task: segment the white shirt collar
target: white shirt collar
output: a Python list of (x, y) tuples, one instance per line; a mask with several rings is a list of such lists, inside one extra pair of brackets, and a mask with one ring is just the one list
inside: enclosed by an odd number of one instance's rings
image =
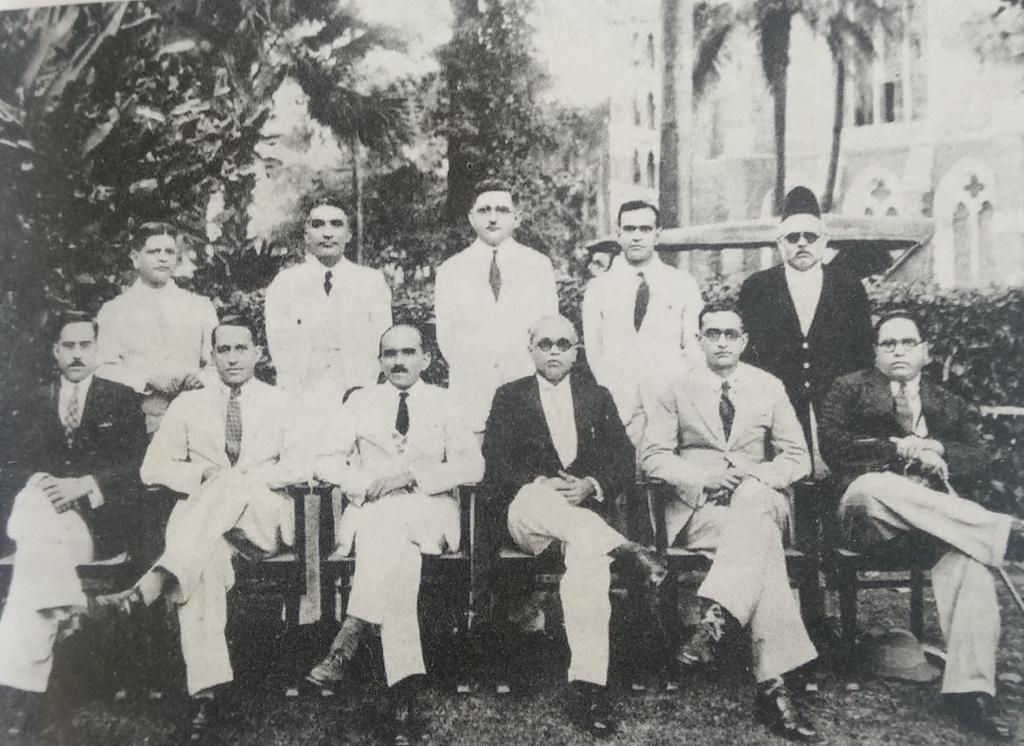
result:
[(558, 384), (554, 384), (538, 373), (536, 375), (541, 391), (547, 392), (556, 390), (561, 391), (572, 388), (569, 382), (571, 375), (566, 375)]
[(160, 297), (178, 292), (180, 289), (173, 279), (169, 279), (165, 285), (159, 288), (153, 287), (144, 282), (141, 277), (137, 277), (131, 287), (134, 292), (153, 294)]
[(88, 391), (95, 374), (91, 373), (87, 377), (76, 383), (71, 382), (62, 375), (60, 378), (60, 389), (62, 394), (66, 392), (70, 395), (71, 388), (77, 387), (79, 392), (80, 397), (85, 395)]
[[(218, 376), (217, 378), (216, 389), (220, 394), (222, 398), (227, 399), (231, 396), (232, 388), (223, 382)], [(239, 389), (239, 398), (246, 398), (253, 388), (250, 384), (255, 380), (255, 375), (240, 386)]]
[(352, 264), (343, 254), (335, 265), (331, 267), (324, 265), (312, 252), (306, 254), (304, 266), (308, 268), (311, 273), (321, 275), (329, 271), (336, 273), (343, 269), (348, 264)]
[(794, 269), (788, 262), (783, 264), (786, 281), (791, 286), (796, 285), (802, 287), (809, 287), (820, 286), (823, 280), (823, 270), (821, 261), (817, 263), (812, 267), (805, 271), (801, 271)]
[(424, 386), (421, 378), (415, 381), (408, 389), (400, 390), (389, 381), (385, 380), (381, 385), (386, 387), (393, 395), (394, 399), (398, 400), (400, 394), (404, 393), (408, 394), (407, 400), (416, 398), (419, 392), (423, 390)]
[[(920, 388), (921, 378), (919, 374), (918, 376), (905, 382), (907, 396), (912, 399), (920, 396)], [(890, 380), (890, 389), (894, 396), (899, 392), (902, 382), (897, 380)]]
[(516, 244), (513, 237), (510, 236), (495, 246), (489, 245), (479, 238), (475, 239), (469, 248), (474, 250), (482, 254), (485, 253), (489, 255), (496, 250), (501, 250), (503, 253)]

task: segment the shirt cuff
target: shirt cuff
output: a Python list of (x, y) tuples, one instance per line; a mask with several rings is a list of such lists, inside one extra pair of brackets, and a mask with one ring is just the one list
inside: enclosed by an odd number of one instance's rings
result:
[(588, 476), (584, 478), (591, 483), (594, 487), (595, 491), (594, 499), (599, 502), (603, 502), (604, 498), (603, 490), (599, 482), (593, 477)]
[(83, 490), (84, 497), (87, 497), (91, 508), (95, 509), (103, 505), (105, 501), (102, 493), (95, 479), (91, 475), (80, 478), (79, 482)]

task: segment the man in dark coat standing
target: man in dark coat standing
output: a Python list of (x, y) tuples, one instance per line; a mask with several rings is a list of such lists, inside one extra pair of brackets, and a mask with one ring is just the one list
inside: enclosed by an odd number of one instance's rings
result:
[(821, 263), (827, 239), (816, 196), (807, 187), (797, 186), (787, 194), (778, 239), (778, 248), (784, 260), (782, 265), (755, 273), (745, 280), (740, 290), (738, 305), (749, 335), (749, 343), (742, 360), (765, 370), (782, 380), (804, 430), (816, 475), (822, 474), (820, 454), (817, 446), (815, 413), (819, 414), (825, 397), (833, 380), (841, 375), (868, 367), (872, 364), (872, 334), (869, 303), (864, 289), (858, 279)]
[(635, 472), (635, 454), (607, 389), (569, 374), (577, 357), (578, 335), (570, 322), (562, 316), (546, 316), (534, 323), (529, 332), (529, 350), (538, 373), (505, 384), (496, 391), (484, 435), (486, 511), (504, 518), (508, 534), (518, 547), (533, 555), (541, 554), (554, 540), (564, 542), (566, 571), (559, 586), (571, 656), (569, 677), (574, 689), (574, 720), (593, 735), (607, 735), (615, 729), (607, 698), (610, 563), (614, 557), (625, 557), (655, 587), (665, 578), (666, 569), (651, 551), (629, 540), (608, 525), (602, 516), (605, 504), (631, 486)]
[(10, 589), (0, 622), (0, 685), (28, 693), (43, 693), (47, 688), (53, 660), (52, 649), (60, 627), (88, 604), (75, 568), (82, 563), (115, 555), (131, 544), (139, 525), (139, 469), (148, 438), (138, 395), (126, 386), (95, 377), (97, 323), (81, 314), (63, 318), (52, 350), (61, 375), (36, 395), (21, 414), (15, 472), (22, 487), (15, 497), (6, 531), (17, 546)]

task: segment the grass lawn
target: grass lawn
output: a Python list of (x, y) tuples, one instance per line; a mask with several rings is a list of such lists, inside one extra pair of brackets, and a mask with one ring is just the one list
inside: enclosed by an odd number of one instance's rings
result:
[[(233, 609), (231, 636), (239, 641), (234, 650), (239, 680), (221, 702), (229, 720), (219, 728), (217, 743), (255, 745), (379, 744), (376, 712), (380, 689), (370, 681), (345, 696), (324, 697), (308, 692), (297, 698), (284, 698), (283, 691), (322, 649), (320, 640), (292, 638), (286, 649), (281, 646), (271, 602)], [(423, 700), (434, 716), (421, 742), (427, 744), (584, 744), (592, 741), (566, 721), (565, 648), (554, 640), (524, 653), (525, 662), (535, 673), (531, 692), (504, 697), (481, 691), (459, 696), (441, 680), (430, 681)], [(917, 684), (841, 675), (825, 663), (813, 675), (819, 691), (801, 695), (824, 743), (901, 744), (971, 744), (979, 741), (961, 733), (941, 708), (937, 683)], [(784, 744), (751, 721), (753, 686), (737, 655), (722, 670), (688, 683), (677, 693), (657, 688), (638, 694), (614, 687), (616, 707), (621, 720), (619, 733), (609, 744)], [(65, 652), (54, 677), (63, 684), (55, 698), (64, 714), (62, 728), (50, 716), (38, 743), (74, 746), (159, 745), (181, 743), (179, 724), (184, 705), (179, 672), (167, 686), (174, 690), (161, 699), (113, 703), (93, 651), (86, 653), (87, 634), (81, 644)], [(1011, 680), (1001, 683), (1001, 705), (1024, 733), (1024, 687), (1014, 675), (1024, 675), (1024, 618), (1000, 585), (1004, 627), (999, 654), (999, 673)], [(906, 627), (909, 596), (894, 590), (862, 591), (860, 611), (861, 622)], [(926, 598), (926, 637), (940, 640), (930, 589)], [(144, 661), (144, 670), (165, 667), (156, 652)], [(1018, 588), (1024, 585), (1024, 571), (1013, 569)], [(127, 655), (127, 645), (115, 655)]]

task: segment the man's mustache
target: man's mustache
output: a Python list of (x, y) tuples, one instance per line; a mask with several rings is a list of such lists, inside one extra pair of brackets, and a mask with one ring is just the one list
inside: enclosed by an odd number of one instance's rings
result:
[(397, 372), (401, 373), (408, 372), (408, 370), (405, 366), (399, 365), (397, 365), (392, 368), (392, 372)]

